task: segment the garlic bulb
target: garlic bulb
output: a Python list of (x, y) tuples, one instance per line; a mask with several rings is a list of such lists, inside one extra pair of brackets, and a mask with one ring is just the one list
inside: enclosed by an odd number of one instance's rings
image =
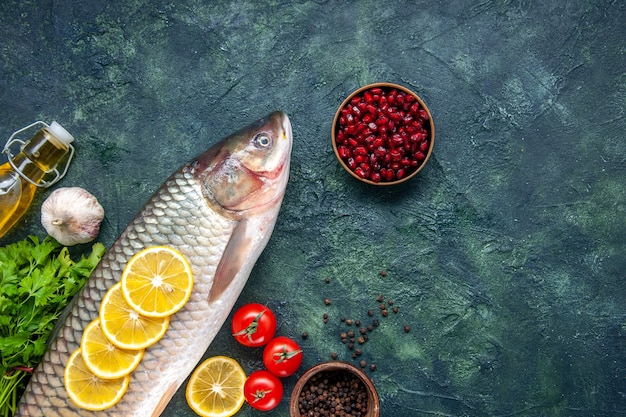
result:
[(43, 203), (41, 209), (41, 222), (47, 233), (63, 245), (68, 246), (92, 241), (98, 235), (101, 223), (104, 217), (104, 210), (95, 197), (83, 188), (77, 187), (56, 188)]

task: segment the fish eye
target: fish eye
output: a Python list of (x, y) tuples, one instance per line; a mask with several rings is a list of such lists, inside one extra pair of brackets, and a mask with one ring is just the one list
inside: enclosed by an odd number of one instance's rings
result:
[(258, 146), (264, 148), (265, 148), (271, 145), (271, 140), (267, 135), (263, 134), (258, 134), (254, 139), (254, 143)]

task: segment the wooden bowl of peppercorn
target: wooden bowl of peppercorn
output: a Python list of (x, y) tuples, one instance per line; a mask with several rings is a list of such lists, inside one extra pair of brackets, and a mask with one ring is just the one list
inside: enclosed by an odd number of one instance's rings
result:
[[(349, 363), (340, 361), (331, 361), (318, 364), (309, 369), (298, 379), (291, 393), (290, 406), (290, 417), (307, 417), (311, 415), (329, 416), (340, 415), (342, 410), (348, 415), (356, 417), (379, 417), (380, 408), (378, 395), (373, 383), (362, 370)], [(320, 414), (315, 414), (316, 410)]]
[(383, 82), (366, 85), (356, 90), (345, 99), (336, 112), (331, 131), (333, 149), (341, 165), (355, 178), (368, 184), (384, 186), (398, 184), (408, 180), (422, 170), (432, 153), (435, 135), (434, 123), (429, 109), (418, 95), (401, 85)]

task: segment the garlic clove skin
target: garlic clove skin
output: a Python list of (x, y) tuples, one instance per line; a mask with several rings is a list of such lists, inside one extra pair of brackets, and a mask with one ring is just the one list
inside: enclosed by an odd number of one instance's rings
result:
[(90, 242), (95, 239), (99, 232), (101, 223), (104, 217), (104, 209), (93, 195), (83, 188), (77, 187), (63, 187), (54, 190), (43, 203), (41, 209), (41, 222), (47, 233), (64, 246), (71, 246), (77, 244)]

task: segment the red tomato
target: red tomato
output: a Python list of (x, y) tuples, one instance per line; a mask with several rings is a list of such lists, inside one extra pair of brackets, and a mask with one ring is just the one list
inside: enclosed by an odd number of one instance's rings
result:
[(299, 345), (292, 339), (284, 336), (280, 336), (271, 340), (264, 349), (263, 356), (263, 361), (266, 368), (275, 375), (281, 377), (286, 377), (295, 373), (302, 363), (302, 351)]
[(251, 303), (243, 306), (238, 309), (233, 316), (231, 325), (232, 333), (238, 342), (246, 346), (253, 347), (258, 347), (267, 344), (272, 338), (276, 331), (276, 318), (273, 312), (267, 307), (261, 304)]
[(263, 411), (268, 411), (274, 409), (281, 401), (283, 394), (283, 385), (279, 378), (265, 370), (258, 370), (249, 375), (244, 384), (244, 395), (247, 402), (255, 409)]

